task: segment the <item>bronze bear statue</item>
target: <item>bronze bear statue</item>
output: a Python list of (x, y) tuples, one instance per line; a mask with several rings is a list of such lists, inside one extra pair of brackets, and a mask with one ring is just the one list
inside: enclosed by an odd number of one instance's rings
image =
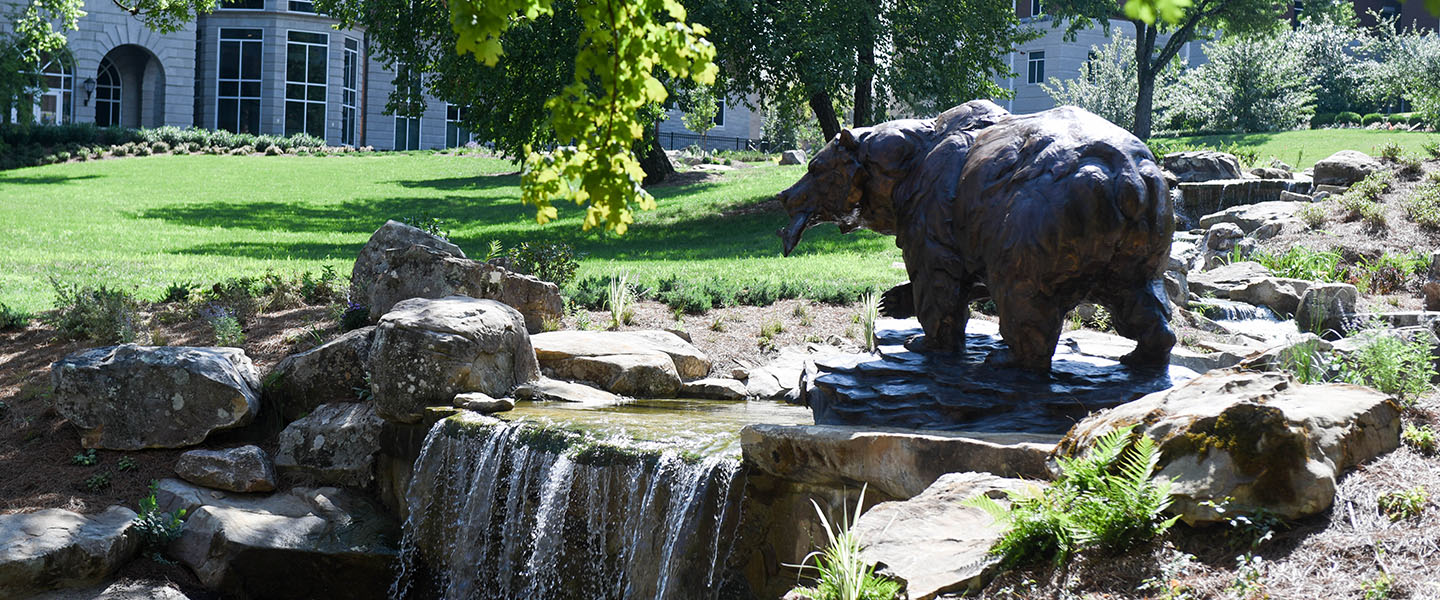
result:
[(809, 225), (834, 221), (845, 233), (861, 227), (896, 236), (911, 282), (886, 294), (886, 307), (897, 316), (918, 316), (927, 350), (963, 350), (970, 301), (988, 295), (997, 306), (1000, 332), (1010, 353), (990, 360), (1048, 373), (1066, 314), (1083, 300), (1094, 301), (1110, 310), (1116, 332), (1139, 343), (1121, 362), (1131, 365), (1165, 365), (1176, 339), (1171, 329), (1162, 276), (1175, 226), (1168, 187), (1149, 148), (1131, 133), (1083, 109), (1068, 106), (1028, 115), (1013, 115), (989, 101), (977, 100), (951, 109), (932, 120), (900, 120), (844, 131), (817, 153), (800, 181), (778, 195), (792, 221), (778, 232), (788, 257)]

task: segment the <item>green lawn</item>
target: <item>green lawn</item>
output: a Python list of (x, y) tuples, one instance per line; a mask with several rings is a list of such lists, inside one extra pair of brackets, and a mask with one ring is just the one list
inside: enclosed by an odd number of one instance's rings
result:
[(761, 166), (727, 173), (718, 181), (656, 189), (660, 209), (642, 213), (625, 237), (580, 232), (581, 210), (562, 206), (560, 220), (543, 227), (534, 224), (533, 209), (520, 204), (515, 166), (499, 160), (427, 154), (311, 157), (160, 156), (53, 165), (0, 172), (0, 302), (28, 312), (49, 309), (54, 299), (49, 279), (132, 288), (143, 298), (157, 298), (171, 282), (211, 283), (228, 277), (263, 274), (267, 269), (294, 273), (332, 265), (347, 276), (358, 249), (385, 219), (427, 214), (449, 222), (451, 239), (471, 254), (483, 254), (491, 239), (510, 246), (529, 240), (565, 240), (587, 255), (577, 277), (599, 277), (627, 270), (644, 283), (673, 275), (687, 281), (715, 281), (738, 288), (757, 282), (790, 282), (824, 295), (827, 291), (889, 286), (904, 279), (904, 272), (890, 266), (901, 259), (892, 239), (865, 231), (843, 236), (831, 225), (814, 228), (792, 257), (782, 258), (774, 231), (785, 223), (784, 216), (773, 212), (722, 217), (722, 212), (766, 200), (801, 176), (804, 167)]
[(1429, 157), (1424, 152), (1424, 144), (1431, 142), (1440, 143), (1440, 134), (1360, 129), (1321, 129), (1279, 132), (1159, 138), (1212, 147), (1224, 147), (1233, 143), (1258, 149), (1259, 162), (1266, 165), (1273, 156), (1299, 169), (1304, 169), (1340, 150), (1358, 150), (1373, 155), (1378, 154), (1380, 147), (1390, 141), (1401, 146), (1405, 152)]

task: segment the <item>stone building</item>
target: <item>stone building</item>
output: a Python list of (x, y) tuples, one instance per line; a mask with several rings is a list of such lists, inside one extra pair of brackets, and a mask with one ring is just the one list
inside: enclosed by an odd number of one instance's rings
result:
[[(364, 30), (337, 29), (337, 20), (316, 13), (310, 0), (232, 0), (173, 33), (156, 33), (108, 0), (86, 0), (78, 31), (69, 32), (66, 54), (52, 58), (43, 68), (47, 88), (25, 115), (44, 122), (88, 122), (129, 127), (190, 126), (247, 133), (283, 135), (305, 132), (323, 138), (330, 145), (368, 145), (383, 149), (410, 149), (458, 146), (473, 140), (458, 124), (463, 109), (427, 96), (427, 108), (420, 118), (402, 118), (382, 114), (396, 74), (372, 56)], [(29, 0), (0, 0), (0, 12), (6, 14)], [(22, 118), (21, 111), (12, 108), (12, 118)], [(10, 23), (0, 22), (0, 31)]]

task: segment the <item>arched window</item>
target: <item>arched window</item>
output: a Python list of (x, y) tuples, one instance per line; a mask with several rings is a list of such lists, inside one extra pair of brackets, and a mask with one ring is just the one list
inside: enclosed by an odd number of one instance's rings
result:
[(117, 126), (121, 125), (121, 81), (118, 71), (111, 60), (106, 58), (101, 61), (96, 82), (95, 99), (95, 107), (96, 111), (95, 120), (96, 125), (102, 127)]
[(67, 57), (60, 55), (48, 60), (38, 74), (43, 84), (35, 102), (34, 113), (36, 121), (50, 124), (67, 123), (72, 120), (73, 109), (74, 76), (73, 67)]

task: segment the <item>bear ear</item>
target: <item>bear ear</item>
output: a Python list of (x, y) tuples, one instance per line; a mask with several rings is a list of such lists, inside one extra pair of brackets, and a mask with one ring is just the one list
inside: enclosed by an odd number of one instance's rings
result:
[(841, 131), (837, 137), (837, 140), (841, 146), (851, 150), (857, 149), (859, 145), (854, 133), (851, 129), (847, 128)]

